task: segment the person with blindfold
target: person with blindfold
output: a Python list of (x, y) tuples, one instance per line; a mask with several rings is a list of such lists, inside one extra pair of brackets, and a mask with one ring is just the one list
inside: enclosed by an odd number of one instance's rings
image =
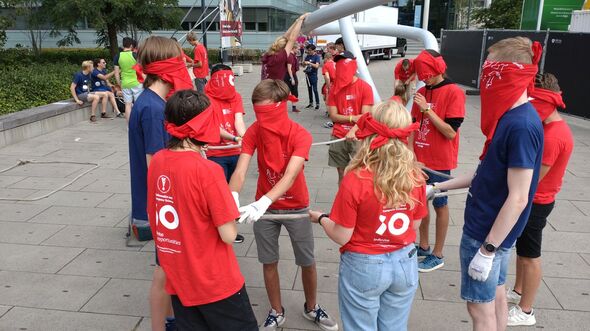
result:
[(415, 90), (416, 80), (416, 75), (414, 63), (414, 60), (410, 59), (404, 59), (398, 62), (395, 67), (394, 72), (395, 81), (394, 82), (394, 92), (398, 85), (403, 85), (406, 92), (405, 99), (409, 99), (411, 93)]
[(529, 218), (522, 233), (516, 242), (517, 259), (516, 264), (516, 277), (514, 289), (507, 289), (508, 302), (515, 305), (509, 310), (508, 326), (532, 325), (536, 324), (535, 313), (532, 306), (542, 278), (541, 261), (541, 253), (542, 231), (555, 204), (555, 197), (560, 190), (568, 162), (574, 147), (574, 141), (570, 128), (556, 110), (565, 108), (557, 78), (549, 73), (537, 74), (534, 89), (530, 95), (532, 104), (537, 111), (543, 123), (544, 139), (542, 163), (539, 178), (539, 183), (533, 201)]
[(463, 234), (460, 245), (461, 281), (461, 297), (467, 301), (467, 309), (473, 321), (473, 330), (504, 330), (507, 324), (508, 312), (505, 284), (511, 249), (526, 225), (539, 179), (543, 147), (543, 128), (538, 113), (527, 98), (534, 89), (534, 81), (542, 51), (540, 44), (524, 37), (502, 39), (487, 49), (489, 53), (483, 65), (480, 80), (481, 110), (481, 128), (486, 140), (475, 175), (465, 175), (428, 187), (427, 194), (431, 195), (437, 191), (469, 187), (464, 216)]
[(148, 209), (150, 217), (150, 224), (155, 242), (160, 264), (166, 275), (166, 292), (170, 294), (178, 330), (207, 330), (254, 331), (258, 329), (245, 286), (245, 282), (232, 246), (237, 233), (235, 221), (239, 214), (228, 186), (222, 168), (201, 155), (204, 144), (218, 142), (220, 138), (218, 119), (215, 108), (210, 106), (209, 100), (204, 94), (191, 90), (182, 90), (175, 93), (167, 102), (165, 112), (167, 131), (171, 136), (166, 148), (153, 155), (148, 172)]
[[(164, 111), (167, 99), (175, 90), (192, 89), (192, 83), (184, 62), (181, 49), (178, 43), (168, 38), (156, 36), (151, 36), (144, 41), (138, 54), (138, 64), (134, 70), (143, 72), (146, 76), (143, 85), (143, 91), (134, 104), (130, 115), (128, 132), (132, 209), (131, 213), (133, 232), (139, 241), (152, 240), (152, 232), (148, 221), (147, 204), (147, 179), (148, 167), (154, 154), (165, 147), (169, 137), (164, 128)], [(163, 330), (167, 311), (171, 312), (169, 295), (164, 291), (165, 275), (161, 268), (157, 266), (154, 271), (154, 276), (150, 296), (151, 313), (153, 330)], [(158, 256), (156, 253), (156, 265)]]
[[(335, 57), (336, 67), (336, 75), (328, 97), (328, 111), (330, 118), (333, 122), (332, 140), (344, 138), (362, 114), (366, 113), (371, 109), (374, 102), (373, 94), (371, 86), (366, 82), (356, 76), (357, 65), (356, 59), (350, 51), (345, 51)], [(329, 146), (329, 158), (328, 165), (337, 168), (339, 186), (343, 178), (344, 172), (356, 150), (356, 141), (343, 141), (334, 143)]]
[[(242, 143), (242, 151), (235, 171), (230, 181), (230, 188), (238, 205), (239, 197), (252, 156), (257, 151), (258, 169), (259, 174), (256, 195), (256, 201), (239, 209), (241, 215), (239, 221), (248, 223), (255, 222), (253, 228), (259, 260), (263, 265), (264, 280), (271, 308), (260, 330), (275, 330), (285, 323), (285, 310), (282, 305), (278, 267), (279, 255), (279, 237), (282, 226), (286, 228), (291, 240), (297, 265), (301, 267), (301, 272), (305, 299), (303, 314), (305, 318), (318, 324), (323, 330), (332, 331), (338, 330), (338, 325), (317, 302), (317, 274), (314, 253), (314, 243), (312, 226), (307, 217), (309, 202), (309, 195), (304, 173), (304, 164), (308, 159), (312, 141), (312, 136), (307, 130), (289, 118), (287, 102), (290, 98), (289, 87), (281, 80), (267, 80), (260, 82), (251, 94), (256, 120), (247, 130)], [(259, 219), (265, 214), (303, 214), (299, 219)]]
[(402, 105), (394, 101), (387, 101), (379, 105), (372, 111), (360, 117), (357, 123), (356, 137), (362, 140), (359, 150), (346, 169), (346, 173), (334, 201), (330, 215), (315, 211), (310, 211), (311, 220), (321, 226), (332, 240), (340, 245), (341, 257), (338, 282), (338, 295), (341, 319), (346, 330), (406, 330), (414, 295), (418, 285), (417, 255), (414, 243), (418, 226), (427, 209), (425, 177), (412, 151), (408, 146), (408, 138), (418, 127), (419, 123), (413, 123), (410, 115)]
[[(460, 133), (459, 129), (464, 119), (466, 98), (463, 90), (444, 76), (446, 65), (443, 58), (437, 51), (427, 49), (421, 52), (412, 63), (419, 79), (424, 82), (425, 86), (419, 89), (415, 96), (411, 115), (420, 125), (419, 131), (413, 137), (413, 148), (419, 162), (423, 163), (426, 167), (449, 175), (457, 166)], [(444, 266), (443, 248), (449, 223), (449, 212), (447, 196), (434, 198), (432, 202), (436, 215), (436, 235), (434, 248), (431, 252), (429, 244), (429, 232), (430, 214), (425, 217), (420, 226), (420, 239), (418, 247), (418, 257), (423, 259), (419, 264), (419, 272), (431, 272)], [(434, 184), (447, 179), (434, 173), (426, 171), (428, 176), (427, 183)]]

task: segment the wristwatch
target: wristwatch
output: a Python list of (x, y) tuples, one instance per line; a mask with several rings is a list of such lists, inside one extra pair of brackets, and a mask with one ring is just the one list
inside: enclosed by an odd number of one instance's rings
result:
[(431, 107), (430, 106), (424, 110), (421, 109), (421, 112), (424, 113), (425, 113), (431, 110)]
[(490, 253), (495, 253), (497, 251), (498, 247), (497, 247), (491, 243), (484, 241), (483, 246), (486, 251)]

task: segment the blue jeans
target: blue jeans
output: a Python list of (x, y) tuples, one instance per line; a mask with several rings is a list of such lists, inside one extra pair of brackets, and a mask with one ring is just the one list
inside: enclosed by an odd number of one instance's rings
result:
[(317, 85), (318, 81), (317, 74), (316, 76), (308, 75), (306, 73), (306, 80), (308, 91), (309, 99), (309, 103), (310, 105), (314, 103), (313, 101), (315, 95), (315, 104), (318, 105), (320, 104), (319, 97), (318, 89)]
[[(424, 170), (424, 172), (428, 175), (427, 184), (438, 183), (443, 182), (449, 180), (449, 179), (430, 172), (428, 170)], [(448, 198), (449, 197), (446, 196), (442, 197), (438, 197), (434, 198), (432, 203), (434, 208), (440, 208), (446, 206), (448, 203)], [(440, 170), (432, 169), (445, 174), (450, 175), (451, 171), (449, 170)]]
[(226, 180), (229, 184), (230, 179), (232, 175), (235, 170), (239, 157), (239, 155), (231, 155), (233, 156), (215, 157), (209, 157), (208, 159), (218, 164), (223, 168), (226, 179)]
[(499, 247), (495, 255), (490, 273), (486, 281), (483, 282), (475, 280), (468, 275), (469, 264), (481, 246), (483, 242), (474, 239), (463, 233), (460, 245), (461, 279), (461, 298), (472, 303), (486, 303), (495, 300), (496, 288), (505, 284), (509, 261), (510, 259), (511, 249)]
[(342, 322), (345, 330), (377, 330), (381, 331), (394, 330), (407, 330), (407, 324), (415, 292), (418, 286), (418, 271), (416, 250), (413, 243), (401, 249), (390, 253), (373, 255), (345, 252), (341, 255), (341, 260), (339, 272), (339, 306)]

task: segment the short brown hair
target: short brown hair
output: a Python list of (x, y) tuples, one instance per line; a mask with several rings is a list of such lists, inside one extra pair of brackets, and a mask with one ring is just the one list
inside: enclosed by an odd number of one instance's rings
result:
[(274, 102), (278, 102), (286, 100), (289, 96), (290, 90), (286, 83), (281, 80), (265, 79), (258, 84), (253, 91), (252, 96), (252, 103), (255, 104), (268, 100), (272, 100)]
[[(149, 65), (151, 63), (181, 56), (182, 50), (177, 42), (171, 39), (159, 36), (150, 36), (141, 44), (138, 54), (138, 62), (143, 66)], [(147, 74), (144, 83), (144, 88), (148, 88), (160, 78), (157, 75)]]
[[(177, 126), (181, 126), (200, 114), (209, 107), (210, 101), (207, 96), (203, 93), (192, 90), (181, 90), (173, 94), (167, 102), (165, 109), (165, 115), (166, 121)], [(179, 148), (183, 146), (183, 139), (181, 139), (171, 136), (167, 146), (170, 149)], [(205, 144), (192, 138), (187, 138), (194, 144), (200, 146)]]
[(559, 86), (557, 78), (552, 74), (550, 73), (546, 73), (542, 74), (537, 74), (536, 78), (535, 79), (535, 87), (536, 87), (549, 90), (555, 92), (561, 92), (560, 86)]
[(489, 53), (487, 58), (488, 60), (504, 62), (515, 62), (525, 64), (532, 64), (533, 53), (532, 48), (532, 43), (530, 39), (525, 37), (514, 37), (501, 40), (494, 44), (487, 49)]

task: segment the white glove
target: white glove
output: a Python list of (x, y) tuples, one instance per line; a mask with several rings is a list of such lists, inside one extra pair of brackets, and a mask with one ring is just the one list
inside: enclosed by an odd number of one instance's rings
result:
[(426, 190), (426, 196), (427, 200), (429, 200), (433, 199), (436, 193), (440, 193), (442, 191), (434, 186), (437, 183), (431, 185), (427, 185)]
[(268, 208), (272, 203), (272, 200), (266, 196), (262, 196), (260, 199), (246, 206), (238, 208), (241, 216), (237, 223), (250, 223), (255, 222), (265, 213)]
[(232, 191), (231, 193), (233, 197), (235, 202), (238, 209), (240, 208), (239, 193), (237, 192)]
[(478, 248), (477, 254), (473, 258), (469, 265), (468, 271), (468, 275), (475, 280), (479, 281), (484, 282), (486, 281), (492, 268), (493, 261), (495, 254), (489, 255), (484, 254)]
[(295, 81), (292, 77), (290, 80), (291, 85), (294, 86), (295, 86)]

